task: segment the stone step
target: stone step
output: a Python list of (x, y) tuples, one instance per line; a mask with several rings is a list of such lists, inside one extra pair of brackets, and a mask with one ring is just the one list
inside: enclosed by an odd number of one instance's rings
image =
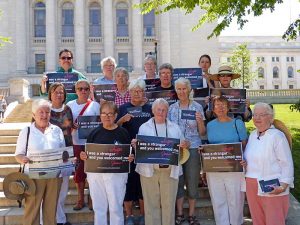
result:
[(14, 172), (18, 172), (19, 170), (19, 164), (7, 164), (5, 165), (0, 165), (0, 177), (3, 177), (10, 173)]
[(3, 124), (1, 125), (2, 129), (0, 129), (0, 136), (18, 136), (20, 131), (19, 127), (18, 129), (14, 129), (10, 128), (11, 129), (4, 129), (6, 128), (6, 124)]
[(0, 136), (0, 144), (16, 144), (18, 136)]
[(16, 144), (0, 144), (0, 154), (6, 154), (4, 153), (9, 154), (14, 154), (16, 150)]
[(15, 158), (15, 155), (13, 154), (0, 154), (0, 164), (4, 165), (5, 164), (18, 164)]

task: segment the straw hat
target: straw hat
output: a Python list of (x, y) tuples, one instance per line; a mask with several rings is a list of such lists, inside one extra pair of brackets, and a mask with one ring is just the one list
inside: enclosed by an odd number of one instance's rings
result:
[(3, 184), (3, 188), (5, 196), (9, 199), (14, 200), (22, 201), (23, 198), (25, 198), (25, 195), (34, 195), (36, 190), (36, 187), (34, 181), (29, 178), (26, 174), (18, 172), (14, 172), (7, 175), (4, 179)]
[(179, 162), (180, 164), (184, 164), (189, 158), (190, 154), (188, 149), (184, 148), (180, 148), (180, 155), (179, 153), (180, 157)]
[(274, 119), (273, 123), (274, 127), (284, 133), (288, 141), (290, 148), (291, 150), (292, 148), (292, 138), (291, 134), (289, 130), (283, 122), (277, 119)]
[(222, 66), (218, 68), (218, 73), (216, 74), (211, 75), (210, 78), (210, 79), (215, 81), (219, 81), (219, 76), (222, 75), (230, 75), (232, 76), (231, 80), (236, 79), (240, 77), (242, 75), (234, 73), (233, 74), (233, 70), (232, 67), (228, 66), (224, 65), (226, 66)]

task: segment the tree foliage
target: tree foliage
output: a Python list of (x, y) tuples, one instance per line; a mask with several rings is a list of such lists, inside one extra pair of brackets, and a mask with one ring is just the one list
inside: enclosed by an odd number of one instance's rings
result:
[[(233, 83), (235, 87), (242, 87), (246, 86), (250, 86), (251, 83), (254, 77), (254, 74), (251, 69), (252, 65), (250, 52), (247, 47), (247, 44), (243, 43), (245, 44), (238, 45), (234, 50), (233, 48), (232, 54), (230, 58), (230, 65), (235, 73), (241, 74), (241, 78), (234, 80), (234, 83)], [(244, 81), (244, 86), (243, 85), (243, 79)]]
[[(192, 13), (196, 7), (200, 7), (205, 13), (199, 16), (198, 24), (196, 24), (193, 28), (194, 31), (204, 24), (213, 22), (218, 21), (217, 25), (212, 32), (208, 37), (219, 36), (222, 31), (231, 24), (235, 18), (240, 29), (248, 22), (247, 17), (249, 15), (259, 16), (263, 14), (265, 10), (269, 10), (273, 12), (276, 4), (280, 4), (284, 1), (282, 0), (217, 0), (143, 0), (140, 4), (136, 5), (142, 10), (142, 13), (147, 13), (154, 9), (158, 13), (162, 13), (174, 9), (178, 8), (184, 10), (186, 14)], [(289, 26), (283, 37), (288, 40), (295, 39), (299, 33), (300, 29), (300, 19), (297, 19)]]

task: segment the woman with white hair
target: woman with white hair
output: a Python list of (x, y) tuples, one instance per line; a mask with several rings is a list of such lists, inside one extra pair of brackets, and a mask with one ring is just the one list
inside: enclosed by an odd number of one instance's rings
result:
[(128, 102), (130, 102), (131, 99), (129, 90), (128, 89), (129, 79), (129, 75), (128, 71), (124, 68), (122, 67), (118, 67), (114, 72), (114, 77), (116, 85), (116, 87), (115, 94), (116, 92), (115, 99), (115, 103), (118, 107)]
[[(250, 135), (245, 151), (244, 156), (247, 162), (246, 179), (246, 193), (252, 219), (254, 225), (280, 225), (285, 224), (285, 220), (287, 216), (289, 205), (289, 189), (294, 187), (294, 170), (291, 150), (287, 139), (284, 133), (274, 127), (273, 123), (274, 117), (274, 112), (271, 106), (266, 103), (255, 103), (253, 110), (253, 121), (256, 128)], [(278, 181), (278, 185), (275, 185), (268, 191), (262, 189), (260, 183), (268, 181), (271, 182), (271, 180)]]
[(114, 70), (115, 69), (117, 65), (115, 60), (113, 57), (109, 56), (101, 60), (101, 68), (104, 76), (102, 77), (100, 77), (93, 81), (93, 84), (113, 84), (114, 82), (113, 74)]
[[(118, 115), (117, 120), (117, 124), (120, 125), (127, 130), (129, 134), (131, 139), (135, 139), (138, 132), (140, 126), (151, 118), (152, 114), (151, 105), (145, 102), (145, 81), (142, 79), (138, 79), (131, 82), (129, 86), (129, 90), (131, 98), (130, 102), (124, 104), (120, 106)], [(139, 174), (135, 172), (135, 164), (131, 162), (131, 167), (130, 172), (128, 176), (128, 181), (126, 187), (126, 192), (124, 201), (126, 216), (126, 225), (134, 225), (134, 219), (132, 209), (132, 205), (133, 201), (139, 201), (140, 205), (140, 218), (138, 218), (140, 224), (143, 224), (144, 218), (143, 196), (140, 182), (140, 178)], [(132, 112), (137, 111), (137, 114)]]
[[(29, 169), (28, 165), (31, 153), (35, 152), (39, 152), (43, 153), (43, 150), (53, 149), (53, 152), (60, 148), (65, 147), (65, 142), (63, 132), (59, 127), (54, 125), (49, 122), (50, 120), (51, 105), (47, 100), (41, 99), (33, 101), (32, 110), (34, 122), (29, 127), (25, 127), (20, 133), (17, 142), (15, 157), (18, 163), (25, 165), (24, 173), (28, 173)], [(43, 217), (43, 225), (51, 225), (56, 224), (56, 211), (57, 203), (61, 182), (61, 178), (50, 178), (48, 179), (33, 179), (36, 187), (35, 195), (26, 196), (25, 201), (25, 206), (23, 222), (24, 225), (40, 225), (40, 207), (42, 207)]]
[[(206, 129), (204, 123), (205, 118), (202, 106), (196, 102), (191, 99), (192, 93), (191, 83), (188, 79), (184, 78), (180, 78), (175, 81), (175, 88), (179, 101), (178, 101), (170, 106), (168, 115), (170, 120), (175, 123), (179, 126), (185, 138), (189, 143), (188, 147), (189, 147), (190, 156), (187, 162), (183, 166), (183, 174), (179, 180), (179, 184), (177, 196), (177, 209), (176, 224), (182, 224), (185, 220), (183, 213), (184, 191), (184, 185), (186, 185), (188, 195), (189, 209), (189, 214), (188, 219), (189, 223), (195, 225), (199, 224), (194, 214), (195, 210), (196, 199), (198, 195), (198, 184), (200, 172), (200, 156), (198, 152), (198, 148), (202, 143), (200, 137), (206, 134)], [(195, 117), (190, 119), (182, 119), (182, 114), (184, 110), (188, 110), (192, 111), (195, 115)]]
[[(152, 164), (137, 163), (136, 171), (140, 174), (145, 206), (145, 221), (147, 225), (156, 225), (175, 224), (175, 210), (174, 206), (176, 202), (176, 197), (178, 186), (178, 179), (182, 172), (181, 166)], [(155, 100), (152, 106), (152, 110), (154, 117), (150, 119), (139, 128), (138, 134), (142, 135), (173, 138), (180, 139), (182, 143), (178, 146), (186, 149), (188, 144), (185, 140), (184, 142), (182, 133), (178, 125), (167, 119), (169, 106), (167, 101), (161, 98)], [(132, 141), (135, 146), (136, 139)]]

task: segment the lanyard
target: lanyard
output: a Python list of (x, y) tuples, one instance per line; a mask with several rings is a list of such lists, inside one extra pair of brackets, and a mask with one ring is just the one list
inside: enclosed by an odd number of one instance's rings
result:
[[(178, 102), (178, 107), (179, 105), (178, 112), (178, 119), (177, 117), (178, 121), (178, 125), (181, 125), (179, 124), (180, 122), (180, 116), (181, 116), (180, 112), (182, 111), (180, 107), (180, 102)], [(184, 129), (184, 137), (186, 138), (187, 127), (187, 123), (188, 123), (187, 119), (185, 120)], [(189, 109), (190, 104), (189, 103), (187, 109)]]
[[(153, 117), (153, 121), (155, 128), (156, 135), (158, 138), (158, 133), (155, 120)], [(167, 121), (165, 121), (166, 129), (166, 137), (168, 137), (167, 123)]]

